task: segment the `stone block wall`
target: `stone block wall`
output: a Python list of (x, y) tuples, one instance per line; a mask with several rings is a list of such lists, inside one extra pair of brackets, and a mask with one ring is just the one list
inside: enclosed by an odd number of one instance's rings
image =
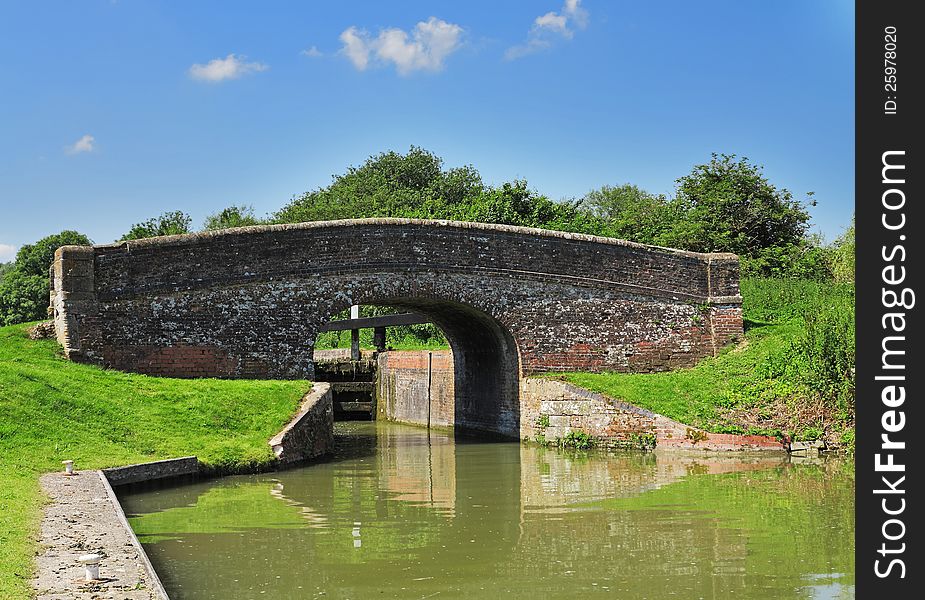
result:
[(199, 474), (200, 465), (196, 456), (188, 456), (183, 458), (168, 459), (105, 469), (102, 472), (112, 486), (116, 486), (159, 479), (171, 478)]
[(333, 447), (333, 425), (334, 421), (333, 404), (333, 397), (330, 384), (317, 381), (303, 399), (299, 412), (283, 429), (268, 442), (277, 458), (283, 462), (296, 462), (320, 456), (327, 453)]

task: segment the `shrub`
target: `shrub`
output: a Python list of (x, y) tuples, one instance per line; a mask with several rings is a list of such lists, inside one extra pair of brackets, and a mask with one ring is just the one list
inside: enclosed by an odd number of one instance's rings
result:
[(568, 432), (565, 437), (559, 439), (557, 443), (560, 447), (567, 448), (572, 448), (578, 450), (585, 450), (593, 448), (596, 444), (597, 440), (593, 436), (581, 431), (573, 431)]
[(853, 283), (855, 279), (855, 224), (853, 218), (852, 223), (846, 231), (833, 243), (829, 257), (830, 265), (830, 269), (834, 280), (841, 283), (846, 282)]
[(824, 402), (837, 409), (843, 418), (853, 414), (854, 408), (855, 376), (855, 324), (853, 307), (841, 305), (819, 306), (815, 311), (804, 314), (805, 332), (795, 343), (795, 349), (802, 363), (806, 384), (821, 395)]
[(779, 323), (801, 318), (826, 306), (838, 306), (842, 310), (854, 310), (854, 290), (853, 285), (802, 279), (753, 277), (743, 277), (739, 284), (743, 301), (743, 315), (745, 319), (755, 322), (770, 322)]
[(190, 233), (192, 221), (191, 217), (181, 211), (175, 211), (171, 212), (165, 212), (157, 217), (135, 224), (131, 228), (127, 233), (120, 238), (120, 241)]
[(254, 215), (254, 209), (250, 206), (240, 206), (232, 205), (217, 213), (208, 216), (204, 223), (203, 229), (206, 231), (212, 231), (240, 227), (251, 226), (260, 224), (261, 220)]

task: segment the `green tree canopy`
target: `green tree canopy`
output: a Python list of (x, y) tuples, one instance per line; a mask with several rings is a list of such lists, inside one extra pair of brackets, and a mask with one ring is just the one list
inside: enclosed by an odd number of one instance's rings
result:
[(255, 216), (252, 206), (243, 206), (232, 205), (217, 213), (208, 216), (205, 221), (203, 229), (206, 231), (212, 231), (231, 228), (249, 226), (260, 224), (262, 221)]
[(152, 237), (191, 233), (192, 218), (182, 211), (173, 211), (171, 212), (165, 212), (158, 216), (133, 225), (127, 234), (122, 236), (119, 241), (131, 240)]
[(813, 204), (811, 193), (806, 202), (796, 201), (788, 190), (777, 188), (763, 176), (762, 167), (752, 164), (745, 158), (737, 159), (735, 155), (713, 154), (710, 163), (695, 166), (692, 173), (678, 179), (676, 196), (672, 203), (674, 210), (671, 230), (664, 238), (665, 242), (676, 247), (703, 252), (732, 252), (744, 257), (755, 257), (767, 248), (786, 248), (805, 244), (810, 216), (806, 209), (807, 204)]
[(273, 216), (273, 221), (279, 223), (356, 218), (385, 217), (462, 220), (588, 232), (601, 227), (601, 220), (582, 208), (580, 201), (556, 202), (531, 190), (526, 182), (518, 180), (495, 187), (484, 185), (479, 172), (470, 166), (444, 169), (442, 159), (424, 149), (412, 147), (407, 154), (388, 152), (370, 157), (361, 167), (352, 167), (343, 175), (335, 176), (329, 186), (298, 196)]
[(48, 275), (43, 276), (27, 274), (15, 268), (5, 274), (0, 284), (0, 325), (9, 325), (46, 318), (49, 301), (49, 280)]
[(5, 274), (13, 268), (15, 262), (11, 262), (13, 261), (5, 263), (0, 263), (0, 281), (2, 281)]
[(851, 224), (842, 235), (833, 242), (830, 251), (830, 266), (834, 280), (838, 282), (854, 283), (855, 279), (855, 220), (853, 216)]
[(660, 244), (672, 224), (671, 219), (672, 213), (668, 198), (663, 195), (654, 195), (634, 185), (625, 184), (617, 186), (604, 186), (585, 195), (582, 204), (594, 215), (606, 222), (606, 234), (615, 237), (648, 244)]
[(422, 148), (412, 147), (406, 155), (391, 151), (372, 156), (361, 167), (351, 167), (345, 174), (334, 176), (330, 185), (297, 197), (274, 215), (274, 222), (282, 223), (371, 217), (448, 218), (445, 214), (446, 208), (475, 197), (485, 189), (477, 170), (469, 166), (444, 170), (442, 159)]

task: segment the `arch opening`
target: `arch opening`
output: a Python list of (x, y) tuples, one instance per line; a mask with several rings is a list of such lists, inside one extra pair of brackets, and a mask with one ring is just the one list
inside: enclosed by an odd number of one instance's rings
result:
[[(457, 435), (486, 435), (514, 439), (519, 438), (520, 428), (519, 383), (519, 360), (517, 344), (508, 329), (493, 317), (478, 309), (459, 302), (433, 299), (400, 297), (396, 298), (354, 298), (362, 305), (392, 307), (424, 315), (439, 328), (448, 341), (452, 357), (452, 415), (442, 422), (451, 425)], [(344, 310), (351, 304), (343, 300), (331, 307), (331, 317)], [(430, 411), (429, 404), (421, 410)], [(422, 414), (419, 422), (425, 422)]]

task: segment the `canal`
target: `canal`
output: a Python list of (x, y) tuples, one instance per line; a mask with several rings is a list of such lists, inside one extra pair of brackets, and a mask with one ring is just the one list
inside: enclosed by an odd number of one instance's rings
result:
[(515, 443), (455, 441), (450, 433), (380, 422), (337, 423), (337, 450), (326, 462), (282, 472), (223, 478), (179, 486), (136, 489), (120, 493), (122, 504), (172, 599), (317, 598), (640, 598), (854, 598), (854, 465), (833, 459), (800, 463), (786, 456), (682, 455), (663, 453), (577, 453)]

